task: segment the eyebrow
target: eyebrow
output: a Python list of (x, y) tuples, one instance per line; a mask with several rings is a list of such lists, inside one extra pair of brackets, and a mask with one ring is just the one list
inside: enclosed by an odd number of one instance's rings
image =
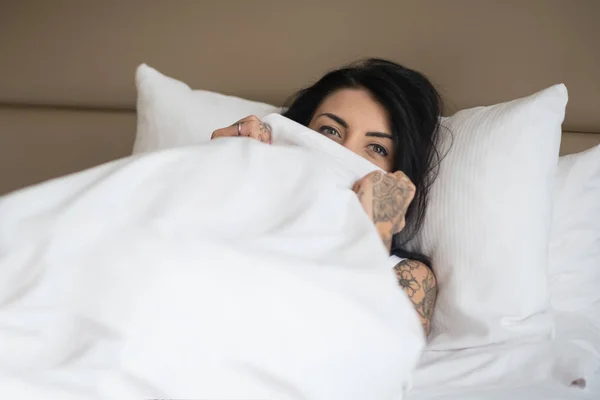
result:
[[(346, 129), (348, 129), (349, 126), (347, 122), (340, 117), (334, 114), (330, 113), (323, 113), (318, 116), (318, 117), (323, 116), (325, 116), (335, 121), (340, 124), (340, 125)], [(375, 137), (386, 138), (392, 140), (393, 140), (393, 136), (389, 134), (381, 132), (367, 132), (364, 136)]]
[(386, 138), (392, 140), (393, 140), (393, 136), (389, 134), (380, 132), (368, 132), (364, 135), (366, 136), (375, 137)]
[(345, 128), (346, 129), (348, 129), (349, 126), (347, 122), (340, 117), (334, 114), (330, 113), (323, 113), (318, 116), (318, 117), (323, 116), (325, 116), (335, 121)]

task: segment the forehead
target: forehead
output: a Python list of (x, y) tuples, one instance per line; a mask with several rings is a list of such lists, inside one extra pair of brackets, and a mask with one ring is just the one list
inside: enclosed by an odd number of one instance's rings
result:
[(341, 89), (334, 92), (327, 96), (320, 105), (317, 110), (316, 115), (326, 112), (333, 113), (345, 120), (351, 126), (362, 127), (366, 130), (389, 131), (388, 114), (384, 107), (377, 102), (367, 90), (358, 88), (352, 88), (350, 89)]

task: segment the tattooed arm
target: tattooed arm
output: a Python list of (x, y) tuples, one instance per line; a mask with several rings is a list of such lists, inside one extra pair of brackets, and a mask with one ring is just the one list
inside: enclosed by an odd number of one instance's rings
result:
[[(415, 186), (403, 172), (385, 173), (377, 171), (365, 176), (354, 185), (353, 189), (357, 194), (359, 200), (374, 224), (389, 253), (391, 247), (393, 235), (401, 231), (405, 225), (405, 215), (415, 193)], [(423, 263), (412, 260), (403, 260), (394, 267), (400, 285), (413, 304), (420, 318), (426, 337), (429, 333), (431, 318), (437, 293), (437, 285), (433, 272)]]
[(419, 316), (426, 336), (429, 334), (431, 321), (437, 294), (437, 283), (434, 275), (430, 268), (421, 262), (412, 260), (404, 260), (398, 263), (394, 268), (399, 284), (413, 304)]
[(367, 175), (354, 184), (353, 190), (357, 193), (358, 198), (366, 212), (374, 223), (384, 244), (389, 252), (391, 248), (392, 240), (393, 235), (401, 231), (405, 225), (405, 214), (415, 194), (415, 186), (403, 172), (399, 171), (392, 173), (384, 173), (380, 171), (376, 171)]

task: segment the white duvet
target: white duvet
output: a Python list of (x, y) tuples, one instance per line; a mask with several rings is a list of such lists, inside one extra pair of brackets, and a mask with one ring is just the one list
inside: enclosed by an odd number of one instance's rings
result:
[(388, 263), (388, 257), (375, 230), (350, 187), (355, 181), (377, 167), (337, 144), (276, 114), (265, 118), (273, 127), (273, 146), (242, 138), (219, 139), (202, 145), (131, 157), (16, 192), (0, 199), (0, 398), (73, 398), (324, 399), (400, 399), (423, 346), (422, 331), (413, 308), (399, 288)]

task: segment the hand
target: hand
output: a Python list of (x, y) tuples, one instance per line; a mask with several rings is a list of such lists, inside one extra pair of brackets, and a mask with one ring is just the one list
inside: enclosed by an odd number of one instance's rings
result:
[(353, 190), (357, 195), (363, 207), (375, 225), (385, 245), (390, 252), (393, 235), (400, 232), (404, 228), (406, 211), (414, 197), (416, 189), (414, 185), (406, 175), (400, 171), (393, 173), (387, 173), (380, 171), (374, 171), (362, 178), (354, 185)]
[(264, 143), (271, 144), (271, 131), (269, 125), (263, 122), (256, 116), (252, 115), (245, 118), (228, 127), (216, 130), (212, 134), (211, 139), (222, 137), (227, 137), (240, 136), (252, 138), (260, 141)]

